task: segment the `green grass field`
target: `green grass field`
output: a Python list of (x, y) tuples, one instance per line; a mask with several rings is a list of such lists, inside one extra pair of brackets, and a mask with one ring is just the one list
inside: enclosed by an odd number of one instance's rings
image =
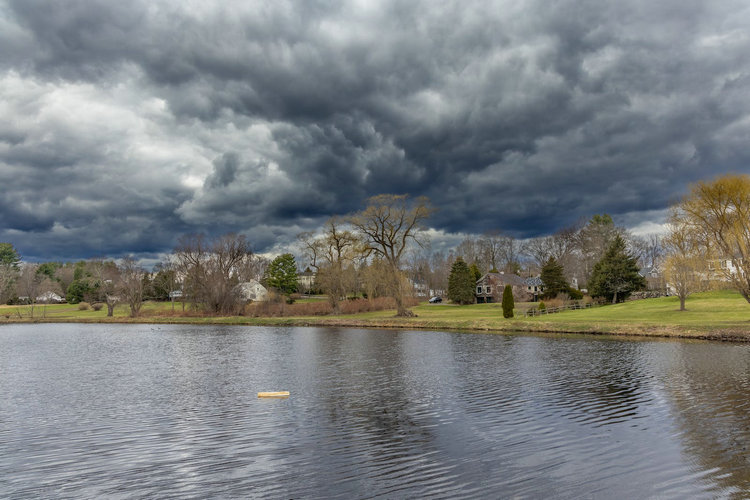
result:
[(241, 316), (211, 317), (196, 315), (182, 315), (181, 305), (177, 303), (173, 314), (171, 303), (148, 302), (143, 306), (141, 318), (129, 319), (129, 311), (125, 305), (117, 305), (114, 318), (106, 318), (106, 307), (99, 311), (79, 310), (77, 305), (60, 305), (36, 306), (32, 319), (30, 306), (0, 306), (0, 322), (27, 322), (31, 321), (60, 322), (103, 322), (212, 323), (262, 325), (320, 325), (366, 327), (447, 329), (452, 330), (592, 333), (732, 339), (737, 340), (750, 340), (750, 306), (738, 293), (730, 291), (713, 291), (694, 295), (688, 298), (686, 311), (679, 311), (679, 300), (674, 297), (642, 300), (581, 310), (568, 311), (549, 315), (525, 318), (522, 313), (529, 304), (519, 304), (516, 311), (517, 318), (503, 319), (501, 304), (478, 304), (466, 306), (420, 304), (412, 309), (417, 316), (413, 318), (395, 318), (393, 310), (371, 312), (352, 315), (274, 318), (253, 318)]

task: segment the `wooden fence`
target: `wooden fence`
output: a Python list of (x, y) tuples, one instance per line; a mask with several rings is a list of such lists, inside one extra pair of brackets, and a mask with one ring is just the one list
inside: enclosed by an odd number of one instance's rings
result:
[(566, 310), (571, 310), (584, 309), (594, 307), (598, 305), (594, 303), (585, 303), (575, 302), (577, 303), (567, 304), (562, 306), (554, 307), (548, 307), (544, 309), (540, 309), (536, 308), (530, 309), (525, 312), (525, 317), (531, 317), (548, 314), (552, 314), (560, 312)]

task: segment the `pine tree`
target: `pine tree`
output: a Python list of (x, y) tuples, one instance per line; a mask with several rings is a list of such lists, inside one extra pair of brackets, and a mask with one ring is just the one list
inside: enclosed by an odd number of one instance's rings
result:
[(563, 293), (568, 291), (569, 286), (565, 279), (563, 266), (557, 262), (557, 261), (554, 257), (550, 257), (542, 268), (540, 276), (544, 286), (544, 297), (549, 298), (554, 298), (558, 293)]
[(472, 263), (469, 269), (475, 282), (482, 278), (482, 274), (476, 263)]
[(591, 278), (589, 282), (589, 290), (593, 296), (605, 298), (613, 303), (626, 299), (631, 292), (645, 288), (646, 284), (645, 280), (638, 272), (637, 258), (627, 252), (625, 242), (621, 236), (617, 235), (599, 262), (594, 266)]
[(513, 318), (514, 301), (513, 296), (512, 289), (511, 285), (506, 285), (503, 292), (502, 302), (503, 314), (504, 318)]
[(474, 289), (476, 281), (473, 278), (469, 268), (463, 259), (459, 256), (453, 264), (449, 275), (447, 296), (453, 302), (459, 304), (469, 304), (473, 303), (475, 299), (474, 294)]
[(274, 259), (268, 267), (266, 280), (268, 286), (276, 289), (283, 294), (288, 295), (296, 291), (298, 287), (297, 278), (297, 272), (295, 260), (292, 254), (288, 253), (279, 256)]

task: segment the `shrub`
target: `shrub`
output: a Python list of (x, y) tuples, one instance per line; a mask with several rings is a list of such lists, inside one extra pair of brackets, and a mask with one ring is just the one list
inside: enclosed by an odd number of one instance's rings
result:
[(91, 307), (90, 306), (89, 303), (85, 302), (80, 302), (78, 305), (78, 309), (82, 311), (87, 310)]
[(553, 308), (558, 308), (563, 306), (564, 305), (564, 301), (557, 297), (555, 298), (546, 300), (546, 307), (548, 308), (552, 307)]
[(103, 308), (103, 304), (101, 303), (96, 303), (92, 305), (93, 310), (95, 311), (99, 311)]
[(503, 314), (504, 318), (512, 318), (513, 316), (514, 303), (511, 285), (506, 285), (503, 292), (502, 302)]
[[(328, 301), (323, 301), (300, 303), (290, 305), (283, 302), (264, 301), (247, 305), (243, 311), (244, 315), (255, 317), (313, 316), (331, 315), (334, 310)], [(352, 300), (340, 301), (339, 306), (341, 314), (353, 314), (391, 309), (396, 307), (394, 299), (387, 297), (381, 297), (373, 299)], [(411, 307), (418, 304), (418, 300), (414, 298), (404, 298), (406, 307)]]
[(540, 300), (538, 307), (539, 310), (542, 311), (546, 310), (546, 307), (545, 302), (541, 301)]
[(579, 290), (572, 287), (568, 287), (567, 291), (568, 294), (572, 300), (582, 300), (584, 296), (582, 292)]

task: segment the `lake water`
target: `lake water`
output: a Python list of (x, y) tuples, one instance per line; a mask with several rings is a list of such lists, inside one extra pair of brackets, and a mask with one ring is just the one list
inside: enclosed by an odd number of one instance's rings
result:
[[(0, 326), (0, 498), (413, 498), (418, 497), (703, 498), (750, 497), (750, 345), (434, 332), (308, 328), (69, 324)], [(258, 400), (257, 391), (290, 390), (289, 399)]]

